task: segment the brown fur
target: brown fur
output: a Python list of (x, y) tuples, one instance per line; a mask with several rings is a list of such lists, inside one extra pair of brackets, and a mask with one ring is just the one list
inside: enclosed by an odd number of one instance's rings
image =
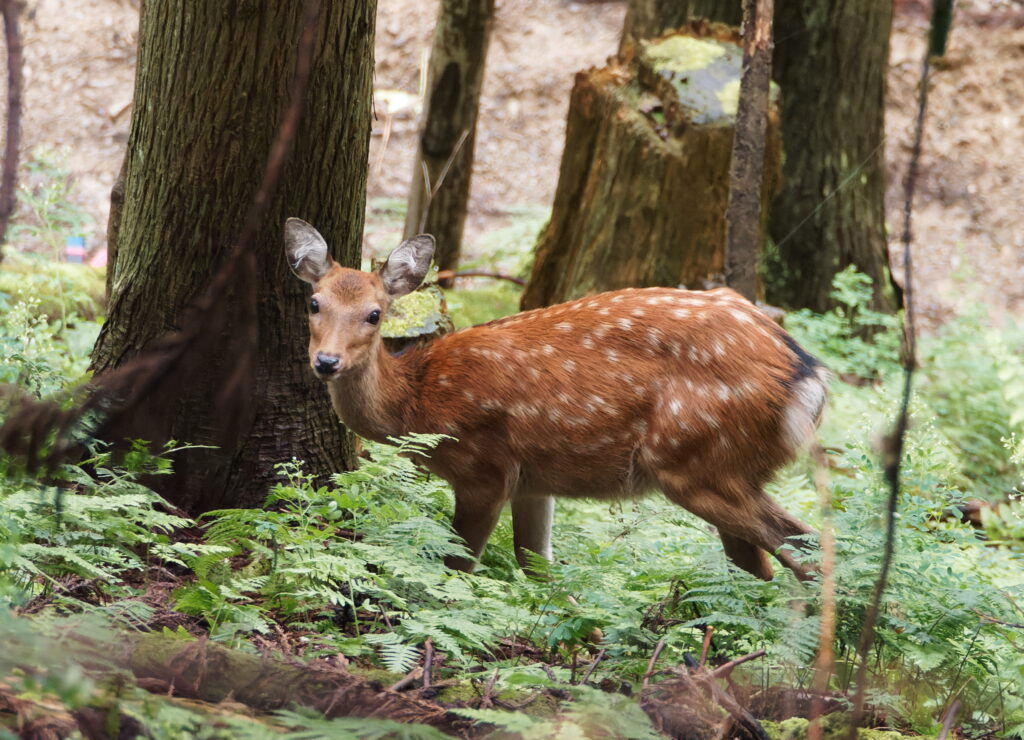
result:
[[(311, 317), (311, 364), (319, 351), (342, 358), (343, 371), (328, 380), (333, 406), (343, 421), (358, 434), (377, 441), (413, 432), (450, 434), (423, 463), (454, 486), (456, 501), (454, 527), (478, 556), (504, 504), (512, 497), (579, 496), (610, 498), (639, 495), (653, 488), (719, 528), (728, 555), (741, 567), (764, 579), (772, 575), (763, 551), (776, 552), (789, 537), (811, 531), (763, 493), (763, 484), (795, 453), (795, 444), (786, 438), (783, 419), (787, 409), (800, 402), (792, 388), (798, 360), (780, 328), (731, 289), (695, 292), (658, 288), (607, 293), (517, 315), (449, 335), (395, 358), (384, 351), (378, 331), (362, 319), (372, 308), (386, 309), (390, 300), (379, 277), (333, 266), (315, 286), (321, 312)], [(775, 555), (801, 576), (804, 571), (788, 552)], [(473, 563), (461, 558), (452, 565), (467, 568)], [(526, 533), (523, 541), (540, 541)]]

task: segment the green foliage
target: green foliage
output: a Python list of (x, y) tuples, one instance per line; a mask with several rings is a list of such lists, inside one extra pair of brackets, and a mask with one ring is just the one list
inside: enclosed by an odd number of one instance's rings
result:
[[(166, 455), (153, 459), (137, 446), (116, 469), (105, 454), (45, 482), (8, 479), (0, 484), (0, 598), (18, 605), (41, 595), (60, 611), (84, 610), (121, 624), (145, 623), (153, 609), (138, 598), (149, 567), (172, 567), (183, 576), (174, 595), (176, 609), (202, 620), (213, 639), (262, 647), (282, 630), (310, 657), (342, 655), (401, 674), (421, 662), (428, 638), (434, 646), (436, 675), (472, 687), (464, 669), (485, 664), (497, 692), (570, 691), (572, 702), (553, 699), (524, 713), (466, 709), (463, 715), (492, 728), (495, 737), (648, 737), (653, 731), (634, 699), (567, 684), (589, 660), (583, 651), (598, 628), (605, 654), (590, 683), (608, 678), (634, 685), (641, 681), (656, 642), (665, 641), (658, 667), (677, 665), (700, 649), (705, 626), (714, 626), (714, 660), (764, 649), (767, 656), (738, 670), (737, 680), (764, 686), (809, 684), (823, 609), (817, 583), (800, 584), (785, 570), (765, 584), (729, 565), (717, 537), (705, 523), (658, 497), (611, 504), (572, 499), (559, 501), (554, 536), (555, 562), (534, 561), (535, 579), (525, 576), (513, 560), (511, 523), (503, 516), (475, 575), (452, 573), (442, 560), (463, 550), (450, 530), (451, 495), (443, 481), (424, 475), (406, 456), (428, 455), (437, 438), (413, 436), (392, 447), (369, 446), (373, 459), (319, 487), (297, 461), (285, 464), (264, 509), (214, 511), (205, 518), (201, 544), (177, 542), (172, 531), (193, 523), (167, 514), (160, 498), (140, 485), (138, 476), (167, 473)], [(992, 328), (968, 315), (920, 341), (921, 364), (906, 442), (894, 563), (869, 667), (872, 699), (921, 733), (932, 734), (953, 697), (962, 702), (964, 731), (1024, 737), (1024, 672), (1019, 625), (1024, 622), (1024, 520), (1019, 502), (1005, 501), (986, 516), (988, 540), (945, 513), (972, 495), (994, 500), (1024, 484), (1024, 337), (1017, 327)], [(852, 657), (879, 567), (885, 492), (875, 439), (890, 426), (899, 398), (898, 321), (866, 311), (868, 290), (860, 276), (843, 273), (836, 282), (842, 308), (824, 316), (798, 313), (787, 326), (836, 373), (872, 382), (833, 383), (833, 397), (821, 437), (827, 453), (837, 551), (836, 690), (850, 689)], [(294, 711), (267, 718), (210, 717), (157, 698), (121, 694), (118, 707), (141, 719), (153, 737), (437, 737), (435, 730), (379, 722), (328, 720)], [(37, 395), (51, 392), (65, 383), (60, 347), (67, 327), (39, 321), (28, 305), (0, 320), (8, 338), (0, 372)], [(19, 685), (28, 693), (59, 697), (69, 706), (95, 701), (102, 689), (50, 653), (21, 653), (17, 661), (58, 666)], [(821, 524), (811, 466), (805, 459), (782, 471), (769, 492), (799, 518)], [(90, 609), (62, 585), (83, 578), (113, 602)], [(28, 632), (52, 618), (53, 608), (29, 622)], [(0, 653), (0, 677), (16, 670)], [(482, 300), (480, 321), (495, 307)], [(535, 662), (542, 655), (550, 677)]]
[(297, 462), (280, 466), (285, 482), (273, 488), (266, 510), (228, 510), (209, 513), (206, 541), (227, 549), (243, 566), (228, 570), (222, 555), (202, 556), (190, 562), (198, 580), (176, 592), (178, 609), (205, 617), (215, 638), (227, 639), (244, 634), (254, 626), (265, 627), (264, 615), (271, 611), (280, 622), (318, 633), (313, 652), (336, 653), (341, 643), (349, 653), (361, 651), (351, 640), (350, 631), (362, 637), (361, 644), (374, 646), (388, 668), (402, 673), (420, 656), (417, 647), (429, 638), (455, 661), (466, 662), (470, 651), (486, 651), (520, 610), (514, 605), (500, 601), (502, 586), (460, 578), (444, 567), (443, 557), (464, 552), (447, 526), (450, 498), (443, 482), (423, 477), (401, 453), (426, 453), (437, 438), (417, 435), (401, 442), (397, 448), (378, 448), (376, 458), (356, 471), (337, 475), (334, 486), (316, 488)]
[(828, 366), (837, 374), (869, 379), (875, 379), (896, 370), (899, 359), (901, 317), (871, 310), (872, 288), (871, 278), (859, 272), (851, 265), (835, 275), (831, 296), (839, 305), (831, 311), (820, 315), (803, 308), (786, 316), (786, 326), (804, 345), (811, 353), (827, 359)]
[(177, 450), (168, 448), (162, 456), (152, 457), (142, 443), (135, 444), (116, 468), (111, 463), (111, 452), (101, 452), (79, 466), (66, 465), (46, 482), (9, 476), (0, 479), (0, 598), (16, 602), (51, 594), (59, 598), (63, 589), (62, 580), (70, 575), (101, 582), (114, 596), (132, 593), (121, 585), (130, 574), (144, 572), (150, 559), (184, 565), (182, 557), (211, 549), (175, 543), (170, 534), (190, 521), (166, 512), (168, 505), (161, 497), (138, 482), (140, 476), (170, 473), (169, 455)]

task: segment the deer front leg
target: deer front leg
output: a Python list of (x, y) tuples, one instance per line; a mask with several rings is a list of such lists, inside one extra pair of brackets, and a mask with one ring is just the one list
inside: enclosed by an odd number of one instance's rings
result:
[(550, 561), (552, 557), (551, 544), (551, 530), (555, 503), (553, 496), (521, 495), (513, 496), (511, 503), (513, 532), (516, 559), (521, 567), (529, 573), (525, 551), (535, 553)]
[(472, 572), (496, 524), (502, 507), (507, 497), (504, 487), (500, 484), (477, 482), (471, 485), (455, 485), (455, 509), (452, 526), (454, 530), (465, 542), (468, 550), (472, 557), (458, 556), (449, 556), (444, 560), (447, 567), (465, 572)]

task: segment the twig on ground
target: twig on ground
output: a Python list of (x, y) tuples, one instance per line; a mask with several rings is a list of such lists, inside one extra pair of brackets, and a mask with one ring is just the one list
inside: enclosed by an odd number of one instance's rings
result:
[(713, 625), (707, 625), (705, 631), (701, 654), (698, 663), (698, 667), (704, 667), (708, 654), (714, 629)]
[(389, 690), (398, 692), (403, 690), (409, 686), (423, 675), (423, 667), (417, 666), (407, 673), (404, 677), (393, 684), (389, 688)]
[(602, 648), (599, 652), (582, 677), (580, 681), (580, 685), (585, 685), (588, 681), (596, 668), (603, 658), (606, 652), (606, 648)]
[(949, 707), (945, 715), (942, 727), (937, 739), (938, 740), (945, 740), (949, 734), (956, 716), (960, 708), (960, 701), (956, 699)]
[(752, 653), (739, 657), (724, 664), (706, 674), (708, 679), (724, 678), (728, 677), (735, 668), (744, 663), (763, 657), (766, 653), (765, 649), (760, 649)]
[(480, 701), (480, 708), (489, 708), (493, 706), (493, 694), (494, 688), (499, 672), (497, 668), (495, 668), (485, 685), (484, 688), (483, 694)]
[(425, 642), (425, 649), (424, 662), (422, 676), (422, 685), (424, 689), (429, 688), (431, 684), (431, 680), (432, 666), (434, 654), (434, 648), (432, 638), (427, 638)]
[(654, 668), (657, 660), (665, 644), (665, 638), (661, 638), (657, 643), (652, 654), (646, 671), (643, 678), (643, 686), (647, 687), (654, 672)]

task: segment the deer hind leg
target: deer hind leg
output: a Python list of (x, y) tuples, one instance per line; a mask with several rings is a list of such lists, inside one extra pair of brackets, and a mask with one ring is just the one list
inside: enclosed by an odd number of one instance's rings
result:
[(665, 494), (673, 501), (712, 524), (718, 529), (728, 556), (740, 567), (758, 577), (766, 580), (772, 578), (772, 570), (763, 550), (771, 554), (803, 581), (811, 577), (807, 568), (797, 560), (789, 549), (780, 549), (787, 544), (801, 546), (800, 542), (788, 541), (788, 538), (814, 532), (811, 528), (786, 512), (759, 488), (739, 483), (712, 487), (686, 488), (678, 485), (678, 476), (660, 475), (660, 480)]
[(742, 569), (763, 580), (771, 580), (773, 576), (773, 568), (767, 552), (759, 547), (743, 539), (731, 535), (720, 529), (719, 534), (726, 554), (732, 562)]
[(552, 557), (551, 542), (551, 530), (555, 503), (553, 496), (543, 496), (520, 494), (512, 497), (511, 505), (513, 532), (516, 560), (525, 571), (529, 572), (526, 550), (535, 553), (550, 561)]
[(454, 485), (455, 495), (455, 510), (452, 525), (455, 532), (464, 540), (471, 557), (459, 556), (450, 556), (445, 559), (446, 566), (453, 569), (468, 572), (472, 572), (498, 520), (501, 509), (508, 497), (508, 488), (502, 481), (492, 481), (478, 480), (469, 484), (461, 483)]

